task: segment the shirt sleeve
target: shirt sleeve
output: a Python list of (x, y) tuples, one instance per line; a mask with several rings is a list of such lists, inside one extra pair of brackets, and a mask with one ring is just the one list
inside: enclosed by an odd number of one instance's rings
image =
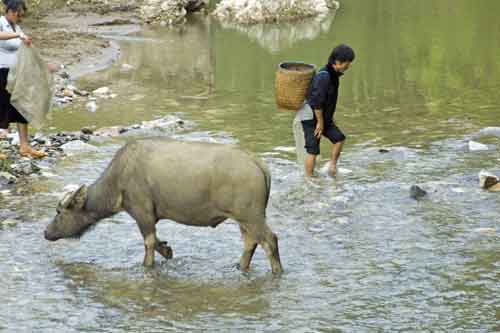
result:
[[(10, 52), (17, 51), (21, 45), (23, 41), (19, 38), (12, 38), (14, 39), (4, 40), (0, 41), (0, 48)], [(0, 31), (10, 32), (14, 32), (13, 30), (8, 27), (4, 26), (1, 22), (0, 24)], [(23, 32), (20, 27), (16, 24), (16, 30), (21, 36), (25, 36)]]
[(309, 93), (308, 103), (313, 110), (320, 110), (322, 105), (326, 102), (327, 95), (328, 89), (330, 83), (329, 72), (320, 72), (315, 75), (311, 84), (310, 95)]

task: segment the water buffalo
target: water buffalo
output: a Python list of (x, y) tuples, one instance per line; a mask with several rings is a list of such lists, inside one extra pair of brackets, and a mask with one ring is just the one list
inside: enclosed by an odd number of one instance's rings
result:
[(265, 220), (265, 213), (269, 197), (271, 180), (269, 171), (263, 162), (234, 146), (208, 143), (175, 141), (163, 138), (146, 138), (129, 142), (117, 152), (110, 164), (96, 182), (89, 186), (82, 186), (74, 192), (66, 195), (58, 205), (57, 214), (45, 231), (45, 239), (53, 241), (63, 238), (72, 238), (79, 237), (99, 221), (124, 210), (135, 219), (144, 239), (145, 249), (144, 265), (150, 267), (154, 265), (154, 254), (155, 250), (167, 259), (172, 258), (172, 250), (166, 243), (159, 240), (156, 235), (156, 223), (162, 219), (168, 219), (182, 224), (194, 226), (215, 227), (230, 217), (239, 223), (244, 243), (244, 248), (239, 267), (243, 270), (248, 270), (254, 251), (259, 243), (268, 255), (273, 273), (280, 273), (282, 269), (279, 254), (277, 237), (270, 229)]

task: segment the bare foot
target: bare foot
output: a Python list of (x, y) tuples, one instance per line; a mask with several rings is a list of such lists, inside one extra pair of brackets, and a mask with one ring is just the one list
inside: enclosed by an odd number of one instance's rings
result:
[(8, 157), (4, 154), (1, 154), (0, 152), (0, 161), (6, 160), (7, 158)]
[(332, 165), (334, 164), (330, 165), (329, 170), (328, 168), (328, 173), (332, 178), (336, 177), (337, 173), (337, 169), (336, 165)]
[(20, 155), (23, 156), (31, 157), (36, 158), (41, 158), (39, 159), (46, 157), (47, 155), (46, 153), (42, 151), (38, 151), (30, 147), (21, 147), (19, 150)]

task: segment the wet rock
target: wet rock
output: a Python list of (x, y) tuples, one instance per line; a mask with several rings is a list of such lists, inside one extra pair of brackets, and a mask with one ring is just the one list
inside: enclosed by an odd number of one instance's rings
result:
[(97, 89), (92, 92), (94, 95), (103, 96), (101, 95), (106, 95), (110, 93), (110, 88), (108, 87), (102, 87)]
[(41, 170), (40, 169), (33, 161), (28, 158), (29, 159), (22, 159), (15, 163), (10, 165), (10, 172), (19, 177), (20, 176), (29, 176), (33, 174), (37, 173)]
[(1, 223), (2, 226), (13, 227), (20, 223), (20, 221), (16, 219), (8, 218), (4, 220)]
[(94, 132), (91, 128), (85, 127), (81, 129), (81, 132), (86, 135), (92, 135)]
[(488, 150), (488, 146), (478, 142), (473, 141), (469, 141), (468, 145), (469, 149), (469, 151), (484, 151)]
[(483, 170), (478, 173), (479, 180), (479, 184), (481, 188), (485, 189), (489, 189), (496, 185), (500, 182), (499, 178), (495, 175), (491, 173), (484, 170)]
[(100, 150), (96, 147), (92, 145), (86, 143), (80, 140), (75, 140), (69, 142), (65, 144), (60, 147), (63, 151), (67, 153), (84, 152), (96, 152)]
[(74, 95), (74, 91), (67, 88), (63, 90), (63, 95), (66, 97), (74, 97), (75, 93)]
[(95, 132), (94, 134), (98, 136), (109, 137), (115, 137), (120, 135), (122, 130), (123, 130), (123, 127), (117, 126), (112, 127), (102, 128), (96, 131)]
[(149, 23), (154, 23), (164, 25), (162, 26), (181, 24), (186, 21), (186, 15), (190, 12), (197, 11), (207, 5), (208, 1), (206, 0), (146, 0), (141, 7), (140, 14), (143, 20)]
[(91, 139), (90, 135), (83, 134), (81, 135), (80, 136), (80, 140), (86, 143), (90, 141)]
[(418, 186), (416, 185), (412, 185), (410, 188), (410, 197), (413, 199), (418, 200), (426, 196), (427, 194), (427, 192)]
[(90, 95), (90, 93), (88, 91), (84, 90), (80, 90), (76, 89), (75, 91), (74, 89), (74, 93), (77, 95), (82, 97), (86, 97)]
[(135, 67), (129, 64), (122, 64), (120, 68), (121, 71), (123, 72), (127, 72), (131, 71), (135, 69)]
[(500, 127), (487, 127), (480, 130), (479, 133), (480, 136), (495, 136), (500, 137)]
[(16, 133), (10, 133), (6, 136), (12, 146), (13, 145), (18, 145), (20, 141), (19, 140), (19, 135)]
[(2, 172), (4, 171), (0, 172), (0, 186), (4, 186), (10, 184), (14, 184), (17, 180), (17, 178), (13, 175), (7, 172)]
[(167, 116), (162, 118), (150, 121), (143, 121), (141, 125), (142, 130), (143, 129), (151, 129), (168, 130), (172, 130), (180, 128), (184, 125), (184, 122), (180, 119), (174, 116)]

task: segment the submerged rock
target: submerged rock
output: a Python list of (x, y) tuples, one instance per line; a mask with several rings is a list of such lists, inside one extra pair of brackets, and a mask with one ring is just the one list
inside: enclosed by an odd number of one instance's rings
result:
[(75, 140), (70, 142), (69, 142), (61, 146), (61, 150), (62, 148), (64, 152), (70, 153), (79, 152), (96, 152), (100, 150), (96, 147), (92, 145), (86, 143), (80, 140)]
[(416, 200), (418, 200), (426, 196), (427, 194), (427, 192), (418, 186), (416, 185), (412, 185), (410, 188), (410, 197)]

